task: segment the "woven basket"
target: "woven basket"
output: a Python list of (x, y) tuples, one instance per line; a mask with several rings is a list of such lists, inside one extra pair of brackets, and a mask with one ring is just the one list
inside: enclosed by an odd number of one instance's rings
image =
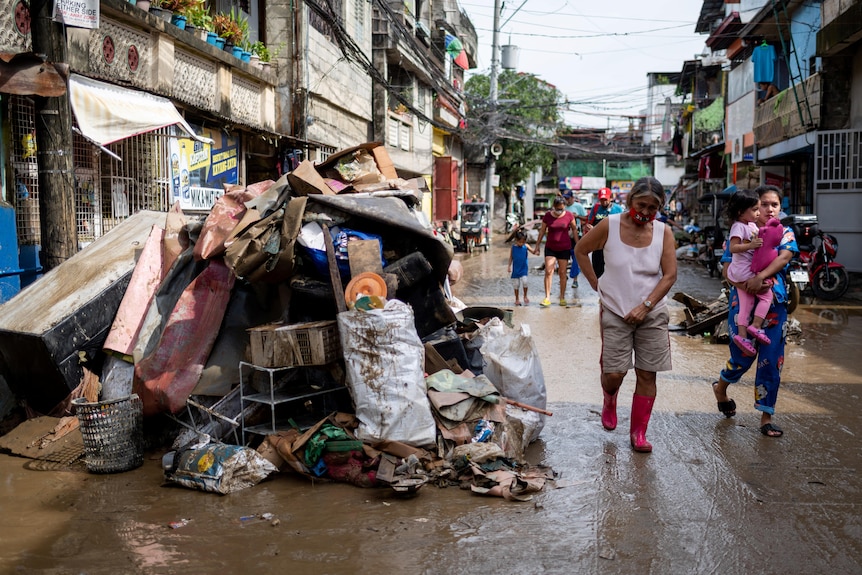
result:
[(90, 403), (84, 398), (73, 399), (72, 403), (75, 407), (84, 446), (84, 458), (87, 469), (94, 473), (113, 473), (127, 471), (143, 465), (143, 422), (142, 403), (137, 394), (117, 400)]

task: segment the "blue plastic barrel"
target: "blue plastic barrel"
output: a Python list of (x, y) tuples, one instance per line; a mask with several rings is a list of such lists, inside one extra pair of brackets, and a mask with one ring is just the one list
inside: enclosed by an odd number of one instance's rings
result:
[(17, 238), (14, 208), (9, 204), (0, 199), (0, 303), (7, 301), (16, 295), (21, 290), (20, 275), (23, 271), (19, 266)]

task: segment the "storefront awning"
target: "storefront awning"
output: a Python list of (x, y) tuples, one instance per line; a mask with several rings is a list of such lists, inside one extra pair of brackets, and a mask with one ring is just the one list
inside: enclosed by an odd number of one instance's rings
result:
[(81, 132), (86, 138), (103, 146), (127, 138), (169, 126), (177, 125), (194, 139), (211, 144), (212, 140), (197, 135), (181, 115), (170, 100), (144, 92), (125, 88), (87, 78), (73, 73), (69, 80), (69, 93), (71, 105)]

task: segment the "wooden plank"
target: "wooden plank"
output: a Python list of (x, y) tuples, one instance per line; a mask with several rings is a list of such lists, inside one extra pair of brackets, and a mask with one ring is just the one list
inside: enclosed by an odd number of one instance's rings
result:
[(325, 223), (320, 223), (322, 227), (331, 281), (338, 313), (344, 312), (348, 310), (345, 297), (344, 289), (338, 268), (333, 244), (331, 234), (328, 227)]
[(371, 240), (357, 240), (349, 241), (347, 246), (349, 262), (352, 278), (363, 272), (372, 272), (382, 276), (382, 265), (380, 257), (380, 245), (379, 240), (373, 239)]

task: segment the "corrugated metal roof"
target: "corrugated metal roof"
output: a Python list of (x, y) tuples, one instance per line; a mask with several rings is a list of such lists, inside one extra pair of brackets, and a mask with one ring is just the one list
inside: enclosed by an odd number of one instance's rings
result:
[(724, 0), (704, 0), (698, 20), (696, 25), (695, 32), (700, 33), (711, 33), (713, 23), (723, 18), (725, 13), (725, 4)]

